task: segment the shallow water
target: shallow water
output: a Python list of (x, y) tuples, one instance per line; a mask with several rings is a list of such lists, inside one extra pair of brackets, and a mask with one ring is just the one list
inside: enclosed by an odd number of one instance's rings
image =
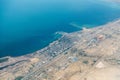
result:
[[(120, 18), (120, 5), (116, 3), (112, 2), (108, 2), (103, 0), (0, 0), (0, 57), (9, 56), (19, 56), (25, 54), (31, 53), (42, 48), (46, 46), (51, 42), (57, 39), (59, 37), (55, 37), (58, 36), (54, 34), (55, 32), (60, 31), (71, 32), (76, 31), (83, 27), (94, 27), (98, 25), (101, 25), (113, 20)], [(74, 27), (71, 25), (69, 24), (73, 23), (78, 25), (81, 27)]]

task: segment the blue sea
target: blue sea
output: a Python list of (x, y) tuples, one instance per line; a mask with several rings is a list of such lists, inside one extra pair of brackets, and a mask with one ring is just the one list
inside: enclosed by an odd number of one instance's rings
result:
[[(50, 43), (59, 38), (61, 35), (55, 33), (59, 31), (67, 32), (69, 32), (67, 33), (76, 31), (81, 30), (82, 27), (87, 27), (89, 28), (105, 24), (109, 22), (120, 18), (120, 3), (113, 2), (109, 0), (0, 0), (0, 57), (11, 56), (20, 56), (25, 54), (29, 54), (40, 49), (45, 47), (46, 46)], [(79, 27), (76, 27), (72, 25), (70, 25), (71, 23), (74, 24), (79, 25)]]

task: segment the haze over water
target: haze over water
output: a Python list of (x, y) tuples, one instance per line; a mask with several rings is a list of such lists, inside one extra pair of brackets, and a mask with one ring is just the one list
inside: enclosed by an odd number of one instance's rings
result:
[(31, 53), (42, 48), (46, 46), (51, 42), (58, 38), (60, 36), (53, 34), (58, 31), (71, 32), (80, 30), (80, 28), (74, 27), (71, 25), (70, 24), (70, 23), (74, 23), (79, 25), (82, 29), (83, 26), (88, 27), (94, 27), (98, 25), (102, 25), (106, 23), (114, 20), (120, 18), (120, 4), (117, 4), (113, 2), (109, 2), (102, 0), (1, 0), (0, 3), (0, 57), (9, 56), (19, 56), (25, 54)]

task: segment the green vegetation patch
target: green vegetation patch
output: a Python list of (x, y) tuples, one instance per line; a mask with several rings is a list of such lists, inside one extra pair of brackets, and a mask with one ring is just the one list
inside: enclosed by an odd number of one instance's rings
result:
[(83, 61), (84, 64), (88, 64), (90, 62), (87, 61)]

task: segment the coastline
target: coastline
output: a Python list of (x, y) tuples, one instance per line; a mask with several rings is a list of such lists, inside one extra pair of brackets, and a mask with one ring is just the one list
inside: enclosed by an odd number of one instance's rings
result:
[[(46, 64), (47, 65), (53, 61), (53, 60), (58, 58), (60, 56), (64, 54), (68, 54), (66, 53), (73, 48), (72, 52), (74, 53), (75, 50), (73, 49), (76, 48), (85, 49), (87, 53), (87, 50), (89, 54), (85, 54), (88, 56), (98, 56), (99, 53), (101, 57), (101, 55), (106, 52), (103, 51), (102, 54), (99, 52), (93, 54), (95, 46), (97, 46), (100, 42), (99, 40), (97, 41), (94, 40), (101, 39), (103, 39), (103, 41), (108, 38), (109, 41), (109, 38), (112, 40), (110, 37), (113, 33), (120, 35), (119, 34), (120, 24), (120, 20), (116, 20), (118, 21), (108, 22), (107, 24), (92, 28), (87, 29), (83, 29), (83, 30), (71, 33), (62, 33), (63, 35), (62, 37), (55, 41), (51, 43), (46, 47), (33, 53), (17, 57), (6, 57), (4, 58), (9, 58), (8, 61), (6, 61), (2, 63), (0, 63), (0, 77), (4, 79), (6, 75), (12, 79), (13, 79), (17, 76), (24, 76), (25, 74), (25, 78), (24, 80), (28, 77), (29, 77), (30, 74), (27, 73), (32, 73), (42, 66), (43, 68)], [(113, 54), (112, 51), (105, 47), (104, 49), (108, 50), (108, 51), (105, 56), (107, 56)], [(18, 67), (18, 70), (14, 76), (13, 73)], [(101, 49), (101, 47), (97, 47), (98, 49), (96, 51), (100, 49)], [(90, 49), (91, 51), (93, 47), (93, 52), (90, 52)], [(6, 66), (8, 67), (4, 68), (2, 68)], [(116, 28), (116, 29), (113, 28), (117, 27)], [(116, 41), (115, 45), (117, 43)], [(114, 32), (117, 31), (119, 32)], [(115, 35), (114, 37), (116, 37)], [(113, 47), (112, 45), (111, 47)], [(5, 75), (3, 74), (7, 74)], [(5, 80), (7, 80), (6, 78)], [(12, 73), (9, 73), (10, 72)]]
[[(27, 54), (19, 56), (15, 56), (18, 57), (29, 55), (32, 55), (37, 52), (42, 51), (48, 47), (49, 46), (56, 43), (62, 38), (66, 35), (73, 34), (74, 33), (81, 32), (85, 30), (94, 29), (96, 29), (100, 27), (103, 27), (110, 24), (110, 26), (112, 22), (113, 23), (120, 22), (120, 19), (116, 19), (112, 21), (102, 25), (90, 28), (82, 27), (79, 31), (75, 31), (70, 33), (58, 31), (54, 34), (57, 35), (57, 34), (62, 36), (60, 37), (56, 40), (48, 44), (49, 45), (45, 47), (32, 53)], [(6, 57), (1, 57), (0, 59), (5, 58), (9, 58), (13, 56), (5, 56)], [(74, 26), (75, 25), (76, 26), (80, 26), (76, 24), (77, 25), (74, 24), (70, 24)], [(15, 57), (13, 57), (13, 58), (14, 58)]]
[[(62, 36), (60, 37), (56, 40), (48, 44), (49, 45), (45, 47), (32, 53), (27, 54), (19, 56), (14, 57), (10, 56), (1, 57), (0, 59), (9, 58), (16, 58), (26, 56), (31, 56), (37, 53), (38, 53), (42, 52), (50, 46), (51, 46), (58, 43), (58, 41), (64, 37), (64, 36), (69, 35), (76, 33), (81, 33), (82, 31), (86, 31), (92, 29), (97, 29), (103, 27), (107, 25), (110, 25), (117, 22), (120, 22), (120, 19), (116, 19), (103, 25), (98, 26), (90, 28), (83, 27), (79, 30), (81, 31), (70, 32), (72, 33), (62, 32), (60, 31), (59, 33), (59, 31), (54, 34), (58, 35), (57, 34)], [(77, 24), (77, 26), (78, 26), (78, 25)]]

